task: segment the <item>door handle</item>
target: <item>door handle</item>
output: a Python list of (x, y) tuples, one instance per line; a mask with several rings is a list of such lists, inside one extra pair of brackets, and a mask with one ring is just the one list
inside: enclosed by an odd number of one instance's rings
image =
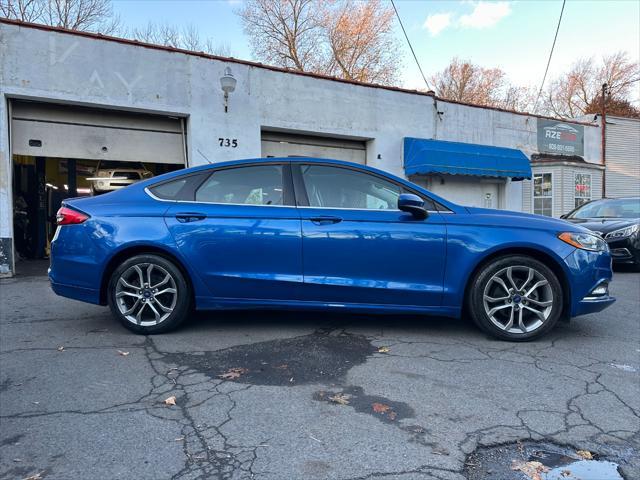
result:
[(342, 218), (333, 216), (320, 216), (316, 217), (311, 217), (309, 220), (313, 222), (314, 224), (319, 225), (325, 225), (334, 224), (338, 223), (342, 221)]
[(203, 220), (207, 217), (205, 214), (189, 212), (185, 212), (187, 213), (177, 213), (175, 216), (178, 221), (182, 223), (188, 223)]

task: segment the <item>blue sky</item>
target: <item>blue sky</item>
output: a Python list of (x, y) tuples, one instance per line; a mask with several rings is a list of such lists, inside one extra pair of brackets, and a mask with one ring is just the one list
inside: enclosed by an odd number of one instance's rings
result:
[[(396, 4), (422, 67), (427, 77), (446, 66), (452, 57), (457, 56), (487, 67), (501, 67), (515, 84), (538, 87), (542, 78), (562, 4), (561, 0), (528, 0), (489, 2), (479, 1), (452, 1), (396, 0)], [(599, 56), (603, 53), (626, 50), (636, 62), (640, 57), (640, 0), (568, 0), (549, 73), (550, 78), (566, 70), (571, 63), (581, 57)], [(212, 37), (216, 43), (227, 44), (236, 58), (253, 59), (248, 42), (235, 11), (241, 6), (241, 0), (115, 0), (114, 8), (128, 26), (142, 26), (150, 21), (173, 24), (178, 26), (192, 24), (197, 28), (203, 37)], [(424, 85), (398, 25), (396, 31), (404, 52), (404, 60), (401, 86), (416, 88)]]

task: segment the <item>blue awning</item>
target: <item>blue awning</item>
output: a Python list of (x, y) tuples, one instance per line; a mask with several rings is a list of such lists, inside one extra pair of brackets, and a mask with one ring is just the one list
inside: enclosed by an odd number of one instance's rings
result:
[(523, 179), (533, 177), (528, 157), (520, 150), (509, 148), (454, 142), (404, 137), (404, 166), (406, 175), (438, 173), (483, 176), (516, 178)]

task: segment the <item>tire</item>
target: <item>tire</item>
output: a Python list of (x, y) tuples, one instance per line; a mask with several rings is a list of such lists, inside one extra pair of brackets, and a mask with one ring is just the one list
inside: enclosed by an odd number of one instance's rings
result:
[(474, 323), (485, 332), (501, 340), (516, 341), (529, 341), (544, 335), (553, 328), (561, 316), (564, 302), (564, 293), (557, 277), (551, 269), (541, 262), (531, 257), (523, 255), (509, 255), (495, 259), (482, 267), (475, 276), (470, 285), (467, 304)]
[(189, 285), (180, 269), (171, 261), (162, 256), (154, 254), (141, 254), (127, 259), (117, 267), (111, 276), (108, 287), (108, 302), (113, 315), (128, 329), (139, 334), (157, 334), (167, 332), (176, 328), (185, 321), (191, 311), (192, 293)]

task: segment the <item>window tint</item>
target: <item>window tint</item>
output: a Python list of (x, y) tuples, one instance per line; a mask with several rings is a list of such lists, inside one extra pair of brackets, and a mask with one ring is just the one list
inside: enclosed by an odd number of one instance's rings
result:
[(180, 192), (187, 183), (187, 178), (181, 178), (176, 180), (164, 183), (154, 187), (150, 188), (151, 192), (157, 197), (162, 199), (173, 200), (177, 199)]
[(195, 200), (203, 202), (256, 205), (283, 205), (283, 167), (279, 165), (259, 165), (219, 170), (213, 173), (196, 192)]
[(396, 210), (399, 195), (404, 192), (403, 187), (374, 175), (344, 168), (320, 165), (301, 165), (303, 179), (307, 192), (310, 206), (315, 207), (384, 210)]

